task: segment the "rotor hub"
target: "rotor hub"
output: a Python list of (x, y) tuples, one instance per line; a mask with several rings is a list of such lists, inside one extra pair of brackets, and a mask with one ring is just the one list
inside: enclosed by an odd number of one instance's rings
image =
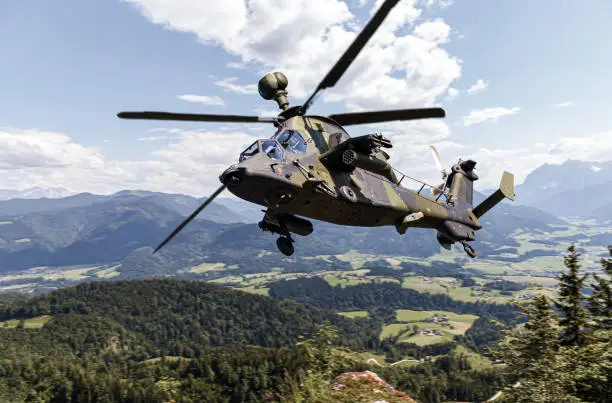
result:
[(286, 90), (288, 83), (287, 77), (282, 72), (275, 72), (273, 73), (269, 73), (259, 80), (258, 89), (260, 96), (264, 99), (269, 100), (274, 99), (278, 104), (280, 109), (285, 110), (289, 107), (289, 101), (287, 96), (288, 92)]

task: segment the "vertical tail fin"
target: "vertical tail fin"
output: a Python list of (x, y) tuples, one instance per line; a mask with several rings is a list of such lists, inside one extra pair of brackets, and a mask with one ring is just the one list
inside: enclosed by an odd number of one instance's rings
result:
[(514, 200), (515, 195), (514, 190), (514, 179), (513, 174), (508, 172), (504, 171), (501, 181), (499, 189), (492, 194), (486, 199), (473, 209), (473, 214), (479, 218), (505, 198), (512, 200)]
[(471, 207), (473, 204), (473, 182), (479, 178), (474, 171), (476, 162), (472, 160), (465, 160), (467, 161), (462, 161), (452, 166), (452, 171), (447, 180), (447, 185), (449, 188), (449, 194), (450, 196), (449, 201), (453, 202), (462, 201), (466, 203)]

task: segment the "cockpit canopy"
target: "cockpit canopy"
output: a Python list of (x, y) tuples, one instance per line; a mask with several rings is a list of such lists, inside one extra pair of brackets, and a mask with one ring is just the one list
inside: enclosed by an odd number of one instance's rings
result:
[(278, 134), (273, 137), (285, 148), (290, 152), (299, 153), (305, 153), (307, 148), (307, 143), (300, 133), (294, 130), (287, 129), (282, 132)]
[(239, 163), (261, 152), (266, 155), (271, 159), (280, 161), (284, 159), (285, 151), (296, 153), (305, 153), (307, 149), (307, 142), (299, 132), (287, 129), (276, 135), (271, 139), (262, 139), (256, 141), (239, 155)]
[(239, 159), (239, 163), (261, 152), (270, 158), (279, 161), (283, 160), (284, 156), (284, 150), (281, 146), (279, 142), (273, 139), (267, 139), (263, 140), (258, 140), (241, 153)]

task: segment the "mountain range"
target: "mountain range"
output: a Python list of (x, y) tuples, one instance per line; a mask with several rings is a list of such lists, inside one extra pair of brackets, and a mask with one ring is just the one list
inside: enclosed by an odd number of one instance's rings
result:
[(70, 196), (77, 193), (67, 189), (61, 188), (48, 188), (34, 187), (22, 190), (4, 189), (0, 189), (0, 200), (7, 200), (16, 198), (21, 199), (55, 198), (61, 198)]
[[(391, 227), (366, 228), (341, 226), (314, 221), (315, 232), (307, 237), (297, 237), (296, 254), (289, 259), (277, 253), (274, 235), (261, 232), (256, 223), (262, 217), (261, 207), (235, 199), (217, 199), (159, 253), (152, 255), (152, 249), (204, 200), (188, 196), (144, 191), (123, 191), (110, 195), (83, 193), (60, 198), (0, 200), (0, 272), (25, 269), (40, 266), (59, 266), (121, 264), (121, 278), (143, 278), (158, 275), (172, 275), (203, 263), (223, 263), (238, 268), (238, 272), (255, 272), (276, 267), (301, 271), (313, 271), (323, 268), (344, 267), (348, 264), (332, 257), (355, 249), (363, 253), (428, 257), (441, 251), (433, 230), (411, 229), (402, 237)], [(520, 245), (509, 235), (516, 230), (547, 231), (550, 227), (567, 224), (564, 220), (550, 213), (551, 209), (534, 189), (554, 182), (554, 178), (570, 178), (546, 189), (546, 196), (554, 198), (555, 192), (570, 194), (584, 192), (584, 188), (575, 189), (582, 182), (565, 172), (579, 172), (578, 176), (592, 175), (583, 182), (589, 187), (605, 188), (605, 181), (612, 176), (612, 163), (601, 164), (598, 171), (583, 168), (592, 164), (570, 161), (561, 165), (545, 165), (530, 174), (524, 184), (517, 186), (517, 199), (524, 203), (532, 200), (533, 207), (504, 202), (482, 217), (483, 229), (478, 231), (475, 245), (480, 256), (499, 255), (500, 249), (511, 250)], [(589, 204), (590, 210), (582, 216), (611, 214), (605, 205), (612, 203), (612, 197), (603, 192), (597, 203)], [(475, 203), (479, 203), (486, 195), (475, 193)], [(602, 179), (604, 185), (597, 183), (594, 178)], [(559, 202), (571, 199), (557, 197)], [(573, 206), (582, 206), (575, 200)]]
[(608, 220), (612, 219), (612, 161), (604, 162), (594, 162), (569, 160), (562, 164), (544, 164), (529, 174), (523, 183), (516, 187), (517, 204), (532, 206), (561, 217), (572, 217), (602, 219)]

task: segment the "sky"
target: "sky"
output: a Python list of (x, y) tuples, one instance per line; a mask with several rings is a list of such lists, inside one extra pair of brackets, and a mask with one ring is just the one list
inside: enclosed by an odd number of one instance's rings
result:
[[(272, 125), (137, 121), (120, 120), (115, 115), (122, 110), (151, 110), (271, 116), (279, 112), (275, 102), (260, 99), (255, 85), (268, 72), (283, 71), (289, 79), (289, 101), (294, 105), (303, 103), (383, 1), (379, 0), (169, 0), (43, 1), (0, 0), (0, 189), (63, 188), (75, 192), (107, 194), (124, 189), (140, 189), (205, 196), (219, 186), (218, 176), (254, 139), (273, 135)], [(392, 139), (391, 163), (402, 172), (436, 184), (440, 179), (428, 147), (435, 144), (447, 168), (459, 158), (477, 160), (478, 188), (496, 187), (504, 169), (514, 174), (518, 184), (537, 166), (573, 159), (599, 161), (612, 159), (612, 123), (607, 112), (612, 108), (612, 55), (605, 43), (612, 34), (612, 1), (592, 0), (586, 6), (574, 0), (504, 1), (401, 0), (337, 85), (318, 98), (309, 113), (323, 115), (347, 111), (443, 106), (447, 118), (348, 127), (351, 136), (380, 132)]]

